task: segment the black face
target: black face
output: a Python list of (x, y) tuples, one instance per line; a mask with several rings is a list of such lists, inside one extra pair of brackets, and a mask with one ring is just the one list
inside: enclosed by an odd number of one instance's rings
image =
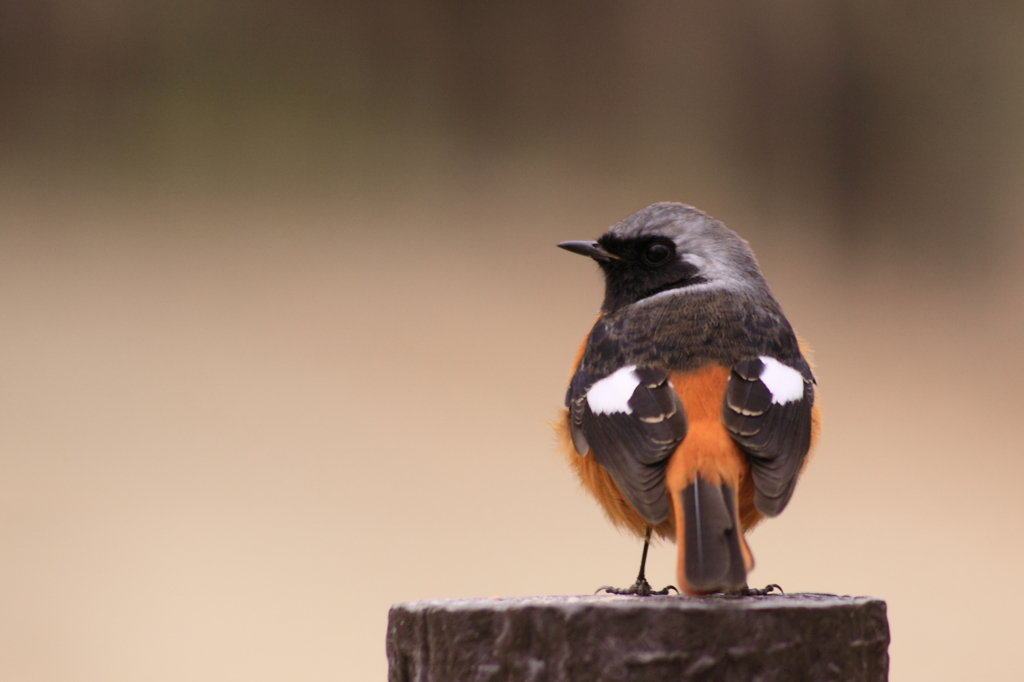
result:
[(606, 235), (597, 241), (601, 248), (618, 258), (599, 262), (606, 278), (606, 296), (601, 309), (606, 313), (663, 291), (690, 286), (706, 281), (700, 274), (696, 266), (679, 258), (674, 242), (668, 238), (656, 236), (625, 240)]

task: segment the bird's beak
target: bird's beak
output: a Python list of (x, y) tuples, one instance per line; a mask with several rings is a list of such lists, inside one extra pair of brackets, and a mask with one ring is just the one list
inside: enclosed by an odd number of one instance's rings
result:
[(603, 249), (597, 242), (591, 241), (568, 241), (557, 244), (559, 247), (571, 252), (587, 256), (599, 261), (608, 262), (612, 260), (618, 260), (618, 257)]

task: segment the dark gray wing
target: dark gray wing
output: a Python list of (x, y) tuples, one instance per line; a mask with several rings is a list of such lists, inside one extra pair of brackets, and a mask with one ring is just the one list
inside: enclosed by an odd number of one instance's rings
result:
[(775, 516), (785, 508), (793, 492), (798, 475), (810, 446), (812, 424), (811, 413), (814, 401), (814, 380), (806, 361), (801, 357), (785, 362), (768, 357), (740, 360), (733, 367), (724, 398), (723, 420), (732, 437), (749, 456), (755, 488), (755, 507), (765, 516)]
[(651, 524), (661, 523), (669, 514), (669, 506), (665, 491), (664, 476), (668, 458), (684, 438), (687, 428), (686, 418), (678, 396), (668, 380), (668, 373), (661, 369), (627, 366), (595, 381), (583, 368), (578, 370), (570, 385), (566, 401), (570, 411), (570, 426), (575, 449), (582, 455), (592, 452), (597, 462), (606, 469), (631, 505)]

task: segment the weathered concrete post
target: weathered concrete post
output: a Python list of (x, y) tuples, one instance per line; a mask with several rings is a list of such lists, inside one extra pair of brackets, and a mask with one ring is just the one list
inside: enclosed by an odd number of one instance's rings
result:
[(845, 597), (821, 594), (794, 594), (757, 597), (628, 597), (604, 596), (429, 600), (397, 604), (390, 610), (387, 640), (390, 682), (601, 682), (608, 681), (651, 682), (694, 680), (875, 682), (887, 680), (889, 632), (884, 601), (869, 597)]

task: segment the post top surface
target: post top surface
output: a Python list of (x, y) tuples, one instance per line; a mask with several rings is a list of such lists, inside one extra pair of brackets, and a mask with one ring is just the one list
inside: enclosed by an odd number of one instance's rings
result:
[(845, 596), (816, 593), (793, 593), (784, 595), (744, 596), (713, 595), (702, 597), (691, 597), (674, 595), (645, 597), (606, 595), (491, 597), (487, 598), (427, 599), (394, 604), (391, 608), (410, 612), (427, 611), (465, 612), (470, 611), (500, 611), (535, 608), (548, 608), (560, 610), (574, 610), (582, 608), (603, 608), (631, 610), (645, 609), (662, 610), (666, 609), (703, 611), (710, 610), (743, 609), (813, 609), (860, 606), (873, 602), (885, 602), (879, 598), (867, 596)]

